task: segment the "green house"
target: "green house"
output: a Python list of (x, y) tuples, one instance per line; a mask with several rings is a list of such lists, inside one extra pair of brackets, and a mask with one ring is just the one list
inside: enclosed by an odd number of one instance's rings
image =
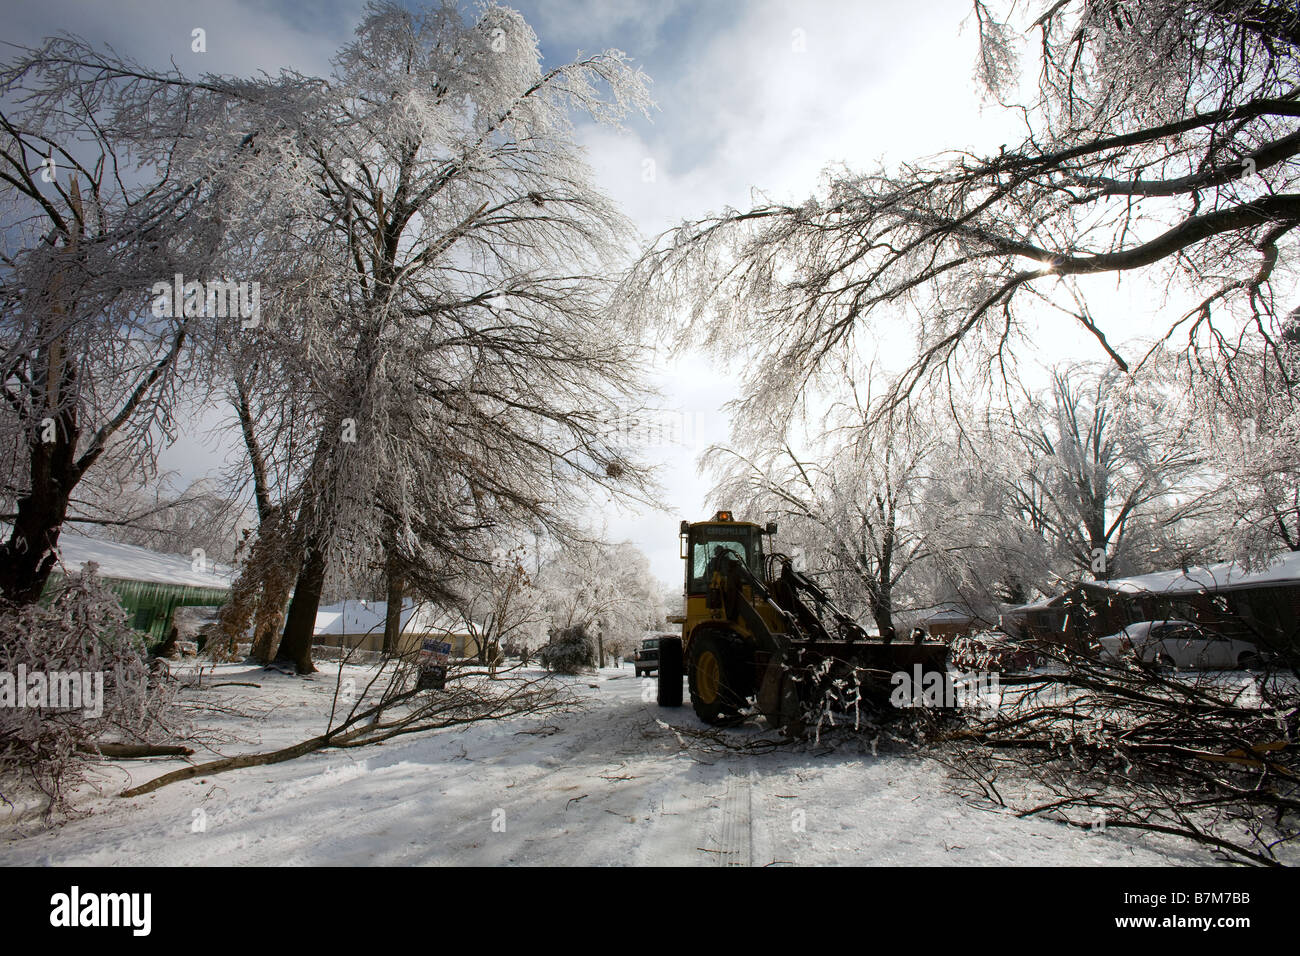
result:
[(80, 571), (89, 561), (97, 564), (99, 577), (116, 595), (129, 616), (131, 625), (148, 636), (151, 644), (162, 640), (170, 627), (175, 609), (181, 606), (219, 606), (228, 599), (235, 574), (234, 569), (203, 560), (201, 554), (189, 559), (182, 555), (161, 553), (132, 545), (92, 538), (64, 530), (59, 539), (60, 560), (47, 585), (47, 591), (58, 584), (65, 574)]

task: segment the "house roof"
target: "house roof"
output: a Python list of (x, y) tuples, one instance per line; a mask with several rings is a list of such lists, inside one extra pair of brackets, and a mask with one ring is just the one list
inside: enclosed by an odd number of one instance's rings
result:
[(955, 603), (944, 603), (923, 610), (920, 619), (924, 623), (939, 623), (947, 621), (964, 623), (973, 621), (975, 617), (971, 610)]
[(1300, 584), (1300, 551), (1277, 555), (1260, 567), (1250, 570), (1238, 562), (1227, 562), (1201, 567), (1192, 567), (1185, 571), (1177, 569), (1106, 581), (1084, 582), (1089, 587), (1125, 593), (1189, 593), (1281, 584)]
[[(207, 561), (204, 570), (196, 570), (192, 560), (184, 555), (161, 553), (137, 546), (94, 538), (63, 529), (59, 537), (58, 548), (60, 563), (55, 569), (71, 573), (82, 570), (86, 563), (95, 562), (101, 577), (160, 584), (229, 590), (236, 576), (233, 568)], [(11, 529), (5, 524), (0, 530), (7, 537)]]
[[(387, 602), (350, 600), (318, 608), (314, 631), (315, 635), (353, 635), (383, 633), (387, 614)], [(418, 603), (406, 598), (401, 611), (401, 634), (459, 634), (467, 632), (469, 626), (460, 615), (427, 603)]]
[(1015, 615), (1037, 611), (1058, 609), (1063, 601), (1064, 595), (1055, 595), (1041, 598), (1034, 602), (1018, 606), (1007, 608), (1001, 613), (1005, 615)]

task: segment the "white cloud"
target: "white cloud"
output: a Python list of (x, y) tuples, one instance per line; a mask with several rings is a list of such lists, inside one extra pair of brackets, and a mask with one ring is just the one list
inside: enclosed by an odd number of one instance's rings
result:
[[(274, 74), (284, 67), (317, 74), (327, 71), (329, 59), (354, 28), (363, 10), (364, 0), (343, 0), (319, 4), (273, 4), (243, 0), (215, 0), (199, 3), (179, 3), (166, 0), (138, 0), (125, 8), (120, 4), (90, 4), (76, 0), (44, 0), (40, 3), (13, 5), (5, 14), (6, 41), (32, 46), (48, 36), (66, 31), (96, 43), (106, 43), (147, 66), (164, 69), (173, 58), (181, 70), (194, 75), (208, 72), (246, 74), (261, 70)], [(192, 32), (196, 27), (206, 31), (206, 53), (192, 51)]]

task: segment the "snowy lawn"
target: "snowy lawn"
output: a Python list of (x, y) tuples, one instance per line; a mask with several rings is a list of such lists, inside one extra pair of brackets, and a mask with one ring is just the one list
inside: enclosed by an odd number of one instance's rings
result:
[[(451, 728), (362, 748), (317, 753), (276, 765), (243, 769), (174, 784), (135, 799), (115, 795), (186, 762), (178, 760), (110, 762), (100, 794), (82, 794), (78, 803), (88, 814), (48, 830), (13, 810), (0, 812), (0, 863), (72, 865), (411, 865), (591, 864), (722, 865), (812, 864), (997, 865), (1206, 864), (1208, 855), (1183, 844), (1124, 831), (1088, 832), (1041, 820), (1022, 820), (973, 808), (945, 790), (945, 769), (929, 759), (846, 746), (828, 754), (811, 747), (760, 754), (721, 752), (675, 732), (704, 730), (689, 707), (662, 711), (653, 701), (653, 682), (634, 677), (630, 664), (588, 678), (565, 679), (582, 703), (571, 711)], [(267, 751), (323, 732), (340, 666), (326, 663), (311, 681), (241, 665), (220, 665), (203, 683), (251, 681), (261, 688), (231, 686), (187, 691), (187, 696), (258, 716), (251, 718), (212, 712), (201, 725), (222, 735), (221, 754)], [(364, 687), (368, 669), (348, 666), (343, 672)], [(727, 732), (741, 739), (761, 732), (742, 728)]]

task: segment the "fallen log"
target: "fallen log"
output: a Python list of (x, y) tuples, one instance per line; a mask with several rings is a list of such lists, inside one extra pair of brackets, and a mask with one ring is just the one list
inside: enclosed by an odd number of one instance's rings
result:
[(195, 752), (190, 748), (178, 745), (158, 745), (101, 743), (103, 744), (79, 744), (77, 748), (80, 752), (98, 755), (115, 759), (135, 759), (162, 756), (190, 756)]

